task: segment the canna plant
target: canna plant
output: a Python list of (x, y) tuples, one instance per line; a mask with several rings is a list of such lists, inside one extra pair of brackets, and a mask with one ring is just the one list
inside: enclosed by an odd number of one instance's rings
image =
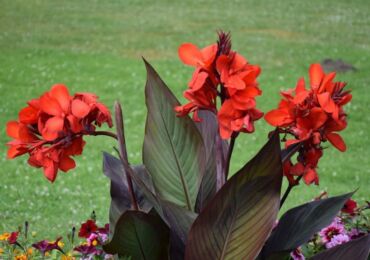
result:
[[(19, 120), (7, 123), (7, 134), (14, 139), (9, 142), (8, 158), (12, 158), (28, 153), (30, 166), (43, 168), (45, 176), (51, 181), (55, 180), (58, 170), (67, 171), (76, 166), (71, 156), (80, 155), (85, 144), (83, 135), (105, 135), (117, 139), (116, 156), (103, 152), (103, 172), (110, 180), (110, 240), (102, 247), (107, 253), (115, 255), (119, 259), (287, 259), (318, 232), (329, 225), (354, 192), (334, 197), (316, 200), (288, 210), (277, 222), (279, 210), (291, 191), (302, 179), (306, 185), (320, 183), (316, 168), (324, 150), (323, 145), (328, 141), (341, 152), (346, 150), (345, 144), (338, 132), (347, 127), (346, 114), (343, 108), (352, 98), (349, 91), (344, 90), (346, 83), (334, 81), (335, 73), (325, 74), (319, 64), (312, 64), (309, 70), (309, 83), (307, 88), (303, 78), (299, 80), (295, 89), (281, 92), (282, 98), (278, 108), (266, 113), (265, 120), (276, 129), (271, 132), (266, 143), (259, 152), (236, 173), (228, 173), (234, 145), (240, 134), (255, 132), (254, 122), (263, 118), (264, 114), (257, 107), (256, 98), (263, 93), (256, 82), (262, 68), (248, 62), (243, 56), (232, 50), (230, 34), (220, 32), (216, 43), (201, 49), (190, 43), (181, 44), (179, 51), (181, 61), (195, 69), (184, 96), (189, 102), (182, 106), (151, 65), (145, 60), (147, 79), (145, 90), (147, 114), (141, 165), (132, 165), (128, 160), (123, 116), (120, 104), (115, 103), (113, 121), (108, 109), (92, 93), (78, 93), (71, 96), (65, 86), (58, 84), (38, 99), (32, 100), (19, 114)], [(314, 256), (314, 259), (336, 259), (344, 255), (353, 259), (366, 259), (370, 249), (370, 237), (365, 233), (360, 237), (336, 246)], [(114, 122), (116, 133), (95, 129), (105, 123), (112, 127)], [(282, 196), (281, 189), (284, 175), (290, 184)]]

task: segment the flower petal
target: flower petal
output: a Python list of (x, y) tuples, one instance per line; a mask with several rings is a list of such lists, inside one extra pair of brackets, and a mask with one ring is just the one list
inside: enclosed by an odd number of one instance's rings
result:
[(275, 126), (284, 126), (293, 122), (293, 120), (287, 112), (283, 110), (279, 109), (277, 109), (267, 112), (264, 118), (270, 125)]
[(6, 132), (8, 136), (13, 138), (15, 139), (19, 139), (19, 123), (16, 121), (9, 121), (8, 123), (7, 121), (6, 128)]
[(64, 125), (64, 119), (59, 117), (52, 117), (46, 121), (44, 128), (42, 130), (42, 135), (44, 139), (50, 141), (54, 140), (59, 137), (59, 133), (63, 131)]
[(57, 84), (53, 86), (52, 87), (50, 91), (50, 96), (57, 100), (64, 113), (68, 113), (69, 111), (71, 97), (66, 86), (61, 84)]
[(314, 169), (310, 168), (305, 172), (305, 173), (303, 177), (304, 181), (307, 185), (314, 183), (317, 185), (318, 185), (318, 177), (317, 173)]
[(49, 181), (54, 182), (56, 178), (58, 169), (57, 164), (57, 163), (49, 159), (48, 159), (43, 162), (43, 167), (44, 175)]
[(309, 69), (310, 84), (312, 89), (317, 89), (320, 85), (322, 81), (322, 80), (325, 75), (322, 68), (320, 64), (312, 64)]
[(66, 172), (71, 169), (75, 168), (76, 164), (74, 160), (71, 157), (67, 156), (63, 156), (60, 160), (59, 165), (59, 169), (65, 172)]
[(63, 111), (58, 101), (50, 96), (49, 93), (46, 93), (40, 97), (40, 109), (44, 112), (50, 115), (55, 116), (61, 116), (63, 112)]
[(346, 145), (344, 141), (340, 135), (336, 133), (330, 133), (326, 134), (326, 136), (327, 140), (328, 139), (330, 143), (340, 151), (342, 152), (346, 151)]
[(213, 44), (211, 45), (206, 47), (201, 50), (202, 58), (203, 61), (205, 66), (208, 66), (212, 64), (216, 56), (217, 52), (217, 44)]
[(28, 106), (24, 108), (19, 112), (19, 120), (21, 123), (28, 124), (36, 124), (38, 120), (38, 112), (39, 110), (31, 106)]
[(320, 105), (325, 111), (329, 113), (333, 113), (335, 111), (336, 107), (336, 105), (332, 99), (329, 92), (325, 92), (321, 94), (318, 94), (317, 97)]
[(328, 118), (327, 114), (323, 111), (323, 109), (316, 107), (314, 107), (310, 112), (309, 116), (308, 117), (308, 121), (309, 119), (313, 130), (314, 128), (315, 130), (319, 128), (325, 123)]
[(201, 64), (202, 62), (202, 54), (198, 47), (191, 43), (184, 43), (179, 47), (178, 52), (179, 57), (182, 61), (184, 64), (192, 66), (197, 66)]
[(90, 107), (84, 102), (78, 99), (76, 99), (72, 101), (72, 114), (78, 118), (83, 118), (88, 115), (88, 114), (90, 111)]
[(296, 86), (295, 91), (296, 95), (302, 92), (306, 92), (305, 86), (305, 82), (304, 78), (300, 78), (297, 83)]

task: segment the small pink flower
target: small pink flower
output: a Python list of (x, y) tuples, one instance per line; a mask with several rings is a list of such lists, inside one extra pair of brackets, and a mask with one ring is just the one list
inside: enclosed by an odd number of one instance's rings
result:
[(321, 238), (323, 243), (325, 244), (331, 241), (332, 238), (337, 235), (346, 233), (343, 225), (341, 221), (337, 216), (332, 223), (328, 226), (320, 231), (319, 234)]
[(97, 245), (94, 245), (94, 241), (97, 241), (95, 242), (96, 244), (99, 240), (98, 241), (99, 236), (95, 233), (91, 233), (89, 237), (87, 239), (88, 245), (91, 246), (91, 245), (95, 246)]
[(305, 257), (302, 252), (300, 248), (299, 248), (295, 249), (295, 250), (291, 252), (290, 256), (291, 256), (293, 260), (305, 260)]
[(330, 242), (329, 242), (326, 244), (326, 248), (331, 248), (338, 245), (348, 242), (350, 239), (348, 235), (344, 234), (340, 234), (333, 236), (333, 237)]

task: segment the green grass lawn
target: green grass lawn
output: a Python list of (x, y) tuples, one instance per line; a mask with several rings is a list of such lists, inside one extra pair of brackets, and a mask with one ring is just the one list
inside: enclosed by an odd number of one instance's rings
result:
[[(354, 198), (363, 201), (370, 198), (370, 158), (369, 154), (370, 100), (370, 4), (368, 0), (356, 1), (339, 0), (325, 1), (274, 1), (213, 1), (29, 1), (1, 0), (0, 5), (0, 87), (1, 98), (0, 111), (1, 144), (0, 195), (0, 232), (14, 230), (27, 219), (31, 223), (31, 230), (38, 231), (39, 237), (51, 239), (58, 235), (65, 236), (72, 226), (84, 221), (94, 209), (101, 223), (107, 221), (109, 204), (109, 181), (102, 175), (101, 151), (113, 152), (114, 142), (105, 137), (88, 138), (84, 154), (76, 159), (78, 165), (76, 169), (67, 173), (60, 173), (54, 185), (48, 182), (40, 170), (29, 167), (25, 156), (11, 161), (6, 159), (6, 144), (5, 123), (14, 118), (27, 100), (37, 97), (57, 82), (64, 82), (73, 92), (82, 91), (97, 93), (105, 104), (112, 108), (114, 100), (119, 100), (124, 108), (129, 158), (132, 163), (140, 163), (146, 109), (144, 103), (145, 70), (141, 57), (145, 57), (158, 71), (164, 80), (183, 102), (182, 93), (191, 77), (192, 69), (181, 64), (177, 56), (177, 48), (181, 43), (189, 41), (201, 46), (215, 42), (217, 29), (231, 30), (233, 38), (233, 47), (252, 63), (261, 65), (260, 86), (264, 93), (258, 100), (258, 106), (264, 111), (277, 107), (279, 89), (294, 87), (297, 79), (302, 76), (306, 77), (309, 65), (327, 58), (342, 59), (356, 67), (357, 71), (338, 75), (338, 79), (348, 82), (348, 88), (353, 90), (353, 102), (347, 106), (349, 125), (343, 134), (349, 150), (344, 154), (331, 147), (326, 150), (319, 166), (320, 186), (300, 186), (294, 189), (286, 204), (284, 209), (310, 200), (324, 190), (335, 196), (359, 188)], [(273, 129), (262, 120), (256, 124), (256, 133), (238, 138), (231, 168), (234, 172), (255, 154), (266, 140), (266, 134)]]

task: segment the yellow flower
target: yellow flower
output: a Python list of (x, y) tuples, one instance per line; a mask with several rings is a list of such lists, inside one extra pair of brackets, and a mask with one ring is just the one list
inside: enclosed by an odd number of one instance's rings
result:
[(93, 240), (92, 244), (93, 246), (97, 246), (98, 245), (98, 241), (97, 240)]
[(23, 254), (22, 255), (18, 255), (14, 257), (14, 260), (27, 260), (27, 256)]
[(57, 245), (61, 248), (65, 247), (64, 246), (64, 243), (61, 241), (59, 241)]
[(61, 260), (75, 260), (76, 258), (72, 256), (68, 255), (62, 255)]
[(8, 240), (8, 238), (9, 238), (11, 234), (9, 233), (4, 233), (0, 235), (0, 241)]
[(27, 251), (27, 255), (32, 255), (33, 253), (33, 249), (32, 248), (28, 248)]
[(2, 255), (4, 251), (4, 249), (0, 248), (0, 255)]

